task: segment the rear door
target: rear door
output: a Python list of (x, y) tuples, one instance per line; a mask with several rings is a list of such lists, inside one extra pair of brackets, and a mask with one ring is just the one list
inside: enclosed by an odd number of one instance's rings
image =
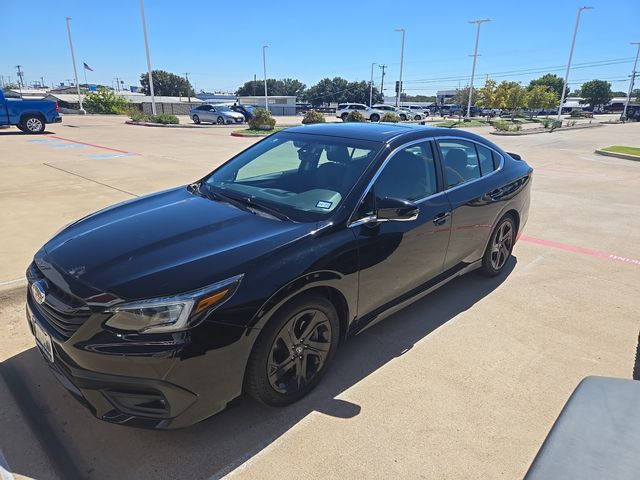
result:
[(492, 173), (500, 167), (501, 157), (483, 144), (460, 138), (448, 137), (437, 140), (442, 167), (447, 198), (451, 204), (452, 211), (451, 236), (445, 262), (445, 270), (456, 266), (462, 262), (470, 263), (482, 257), (494, 222), (502, 207), (500, 203), (501, 196), (497, 177)]
[[(421, 140), (400, 148), (387, 161), (361, 204), (352, 224), (358, 240), (359, 262), (360, 266), (358, 312), (359, 316), (384, 310), (397, 303), (412, 292), (421, 289), (429, 280), (442, 273), (450, 233), (449, 224), (450, 206), (445, 193), (439, 191), (431, 141)], [(374, 216), (376, 202), (385, 197), (391, 197), (409, 200), (419, 204), (419, 214), (417, 219), (409, 221), (392, 221), (386, 222), (366, 221)]]

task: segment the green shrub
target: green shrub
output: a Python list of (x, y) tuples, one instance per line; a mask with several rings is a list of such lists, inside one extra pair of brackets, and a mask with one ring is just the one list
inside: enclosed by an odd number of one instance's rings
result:
[(248, 123), (251, 129), (256, 130), (271, 130), (275, 127), (276, 121), (273, 117), (270, 112), (265, 109), (261, 108), (256, 108), (251, 119), (249, 119)]
[(507, 132), (512, 131), (520, 131), (522, 127), (520, 123), (515, 123), (503, 120), (497, 120), (492, 123), (494, 128), (498, 131), (503, 131)]
[(138, 109), (134, 107), (129, 107), (128, 111), (127, 109), (127, 114), (132, 121), (139, 122), (146, 122), (150, 121), (150, 116)]
[(310, 111), (305, 112), (304, 116), (302, 120), (302, 124), (306, 124), (325, 123), (325, 119), (324, 115), (320, 112), (312, 110), (308, 110)]
[(388, 112), (384, 114), (380, 120), (380, 122), (398, 123), (400, 120), (399, 116), (397, 114), (390, 112)]
[(122, 97), (116, 95), (113, 91), (104, 87), (100, 87), (94, 92), (90, 92), (87, 94), (83, 105), (88, 113), (103, 114), (120, 114), (124, 112), (129, 102)]
[(540, 119), (540, 122), (543, 126), (546, 129), (551, 127), (554, 121), (552, 118), (547, 117)]
[(150, 117), (150, 121), (153, 123), (168, 124), (179, 124), (179, 120), (175, 115), (166, 113), (163, 113), (153, 116)]
[(363, 114), (359, 111), (357, 110), (352, 110), (354, 111), (350, 112), (346, 119), (346, 122), (365, 122), (365, 118)]

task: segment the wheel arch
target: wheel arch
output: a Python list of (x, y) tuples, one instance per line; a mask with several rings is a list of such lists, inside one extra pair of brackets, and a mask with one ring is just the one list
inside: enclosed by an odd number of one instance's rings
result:
[(42, 120), (43, 124), (47, 124), (46, 119), (43, 113), (38, 111), (24, 111), (26, 112), (21, 112), (19, 119), (19, 123), (23, 123), (23, 120), (30, 117), (36, 117)]

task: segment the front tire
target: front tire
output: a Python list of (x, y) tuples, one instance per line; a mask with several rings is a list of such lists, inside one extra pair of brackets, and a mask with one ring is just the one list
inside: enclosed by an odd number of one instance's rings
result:
[(370, 121), (373, 122), (379, 122), (380, 120), (380, 116), (377, 114), (372, 114), (370, 118)]
[(273, 406), (284, 406), (299, 400), (314, 388), (325, 373), (337, 349), (339, 336), (339, 320), (334, 306), (327, 298), (317, 295), (306, 295), (292, 301), (277, 312), (258, 337), (249, 359), (245, 379), (245, 390), (258, 401)]
[(194, 115), (192, 118), (195, 124), (200, 124), (200, 120), (198, 115)]
[(510, 215), (505, 215), (497, 224), (490, 238), (489, 242), (482, 260), (482, 265), (478, 272), (486, 276), (495, 276), (501, 273), (506, 265), (511, 255), (513, 247), (515, 243), (517, 233), (514, 218)]
[(37, 116), (29, 116), (24, 118), (22, 122), (23, 127), (25, 132), (31, 134), (39, 134), (43, 132), (45, 128), (45, 122), (41, 117)]
[(343, 113), (341, 116), (342, 121), (345, 122), (346, 122), (348, 115), (347, 113)]
[(216, 122), (219, 125), (224, 125), (225, 122), (223, 117), (222, 116), (218, 116)]

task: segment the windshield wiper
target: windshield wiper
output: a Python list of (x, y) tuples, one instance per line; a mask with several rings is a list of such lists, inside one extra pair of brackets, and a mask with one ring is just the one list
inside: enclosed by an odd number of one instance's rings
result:
[(210, 185), (206, 184), (207, 186), (207, 196), (215, 200), (223, 201), (250, 211), (252, 213), (256, 214), (256, 210), (266, 213), (278, 219), (285, 221), (291, 221), (291, 218), (280, 211), (274, 208), (259, 202), (256, 202), (254, 198), (235, 194), (213, 190)]

